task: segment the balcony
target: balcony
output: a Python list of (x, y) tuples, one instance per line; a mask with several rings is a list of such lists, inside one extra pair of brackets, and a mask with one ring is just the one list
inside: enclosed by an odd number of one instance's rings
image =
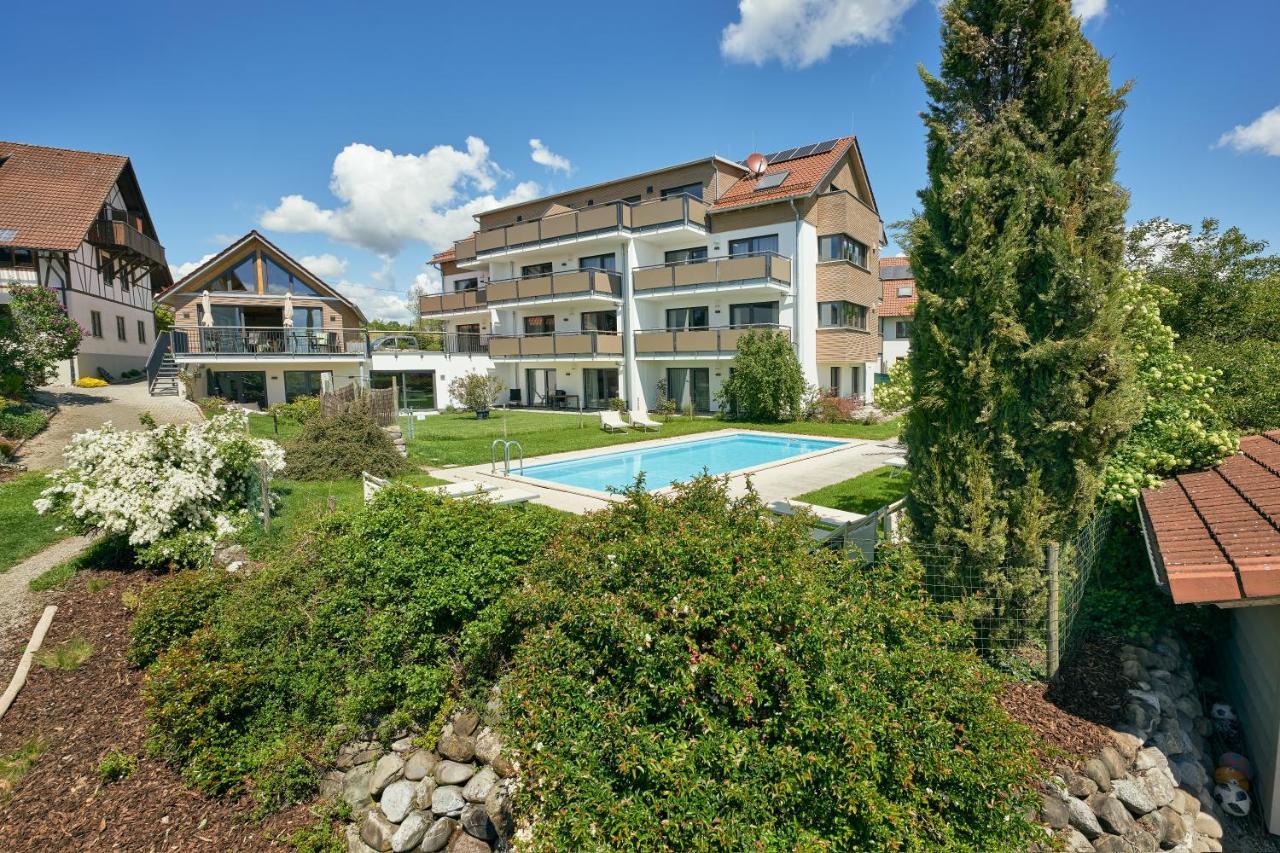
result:
[(166, 266), (165, 251), (160, 244), (136, 228), (132, 223), (121, 220), (96, 219), (90, 226), (85, 238), (90, 244), (117, 255), (123, 255), (128, 260), (136, 265), (150, 268)]
[(590, 268), (492, 281), (488, 284), (488, 303), (492, 305), (517, 303), (603, 299), (614, 300), (621, 298), (621, 277), (618, 273), (601, 269)]
[(791, 289), (791, 258), (770, 252), (638, 267), (633, 272), (633, 292), (637, 298), (651, 298), (665, 295), (757, 286), (787, 291)]
[(698, 357), (722, 358), (731, 357), (736, 353), (738, 340), (750, 331), (763, 330), (789, 336), (791, 328), (772, 324), (761, 325), (670, 330), (659, 329), (637, 330), (634, 339), (636, 358), (643, 360), (661, 360), (673, 358)]
[(199, 360), (204, 358), (225, 359), (255, 358), (364, 357), (369, 353), (369, 334), (363, 329), (312, 329), (291, 327), (195, 326), (178, 326), (172, 332), (174, 356), (180, 359)]
[(477, 289), (464, 290), (438, 294), (424, 295), (419, 298), (419, 310), (421, 315), (434, 314), (455, 314), (487, 311), (487, 289), (482, 287)]
[(690, 227), (705, 232), (708, 204), (696, 197), (682, 194), (648, 202), (630, 203), (620, 201), (552, 214), (537, 220), (522, 222), (483, 231), (455, 243), (455, 256), (459, 264), (511, 251), (570, 242), (587, 237), (619, 233), (626, 234), (641, 233), (675, 227)]
[(489, 351), (489, 336), (476, 333), (432, 332), (415, 331), (385, 333), (371, 342), (371, 352), (375, 355), (410, 355), (439, 353), (447, 356), (458, 355), (487, 355)]
[(495, 359), (520, 359), (533, 360), (556, 359), (590, 359), (599, 357), (611, 360), (622, 359), (622, 338), (617, 332), (587, 332), (564, 332), (540, 335), (495, 335), (490, 337), (490, 356)]

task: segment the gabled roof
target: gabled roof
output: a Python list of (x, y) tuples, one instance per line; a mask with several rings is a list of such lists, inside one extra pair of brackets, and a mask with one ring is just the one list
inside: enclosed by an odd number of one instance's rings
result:
[[(895, 257), (882, 257), (879, 262), (882, 285), (882, 299), (878, 314), (882, 317), (912, 317), (918, 298), (914, 276), (910, 270), (908, 258), (901, 256)], [(910, 286), (911, 296), (899, 296), (899, 289)], [(886, 271), (891, 272), (890, 277), (886, 277)], [(897, 273), (897, 277), (893, 277), (893, 273)]]
[(203, 283), (206, 275), (227, 260), (238, 257), (255, 246), (266, 250), (280, 260), (291, 272), (305, 280), (308, 284), (351, 307), (362, 321), (368, 322), (358, 306), (285, 252), (259, 232), (252, 230), (222, 250), (202, 263), (179, 280), (155, 296), (155, 300), (161, 302), (181, 291), (197, 287)]
[(78, 249), (116, 182), (127, 169), (132, 176), (129, 159), (123, 156), (30, 145), (0, 141), (0, 232), (15, 231), (13, 237), (0, 243), (27, 248), (69, 251)]
[(1143, 490), (1140, 502), (1152, 565), (1176, 603), (1228, 603), (1251, 599), (1280, 597), (1280, 430), (1240, 439), (1240, 452), (1210, 470), (1179, 475), (1165, 481), (1160, 488)]
[[(839, 139), (834, 147), (824, 153), (772, 163), (760, 175), (748, 174), (731, 185), (716, 201), (712, 207), (712, 213), (761, 204), (806, 197), (815, 193), (832, 174), (855, 143), (855, 138), (851, 136)], [(762, 181), (771, 182), (769, 176), (786, 173), (786, 177), (777, 186), (759, 190), (755, 189)]]

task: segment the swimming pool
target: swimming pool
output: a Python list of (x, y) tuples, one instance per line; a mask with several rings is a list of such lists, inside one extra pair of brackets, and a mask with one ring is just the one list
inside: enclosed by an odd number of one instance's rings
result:
[(560, 462), (535, 464), (525, 467), (523, 476), (569, 486), (603, 492), (612, 488), (623, 489), (633, 484), (637, 475), (644, 472), (648, 490), (660, 489), (678, 481), (688, 481), (705, 470), (714, 475), (751, 468), (841, 446), (845, 441), (759, 434), (735, 434), (651, 447), (642, 447)]

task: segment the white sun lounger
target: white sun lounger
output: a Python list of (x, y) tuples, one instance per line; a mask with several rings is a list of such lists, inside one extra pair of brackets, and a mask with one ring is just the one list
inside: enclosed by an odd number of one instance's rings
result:
[[(476, 481), (464, 481), (437, 486), (423, 487), (423, 491), (454, 498), (468, 498), (488, 494), (497, 490), (498, 486)], [(364, 501), (368, 502), (382, 489), (390, 485), (390, 481), (362, 471), (362, 482)]]
[(661, 429), (661, 424), (650, 419), (646, 413), (640, 413), (628, 412), (629, 419), (631, 426), (646, 430), (650, 429), (657, 431)]
[(602, 429), (611, 432), (624, 432), (629, 430), (628, 424), (623, 421), (619, 412), (610, 410), (600, 412), (600, 424)]
[(513, 489), (498, 489), (494, 491), (472, 496), (477, 499), (482, 499), (501, 506), (507, 506), (525, 503), (537, 498), (539, 494), (529, 491), (524, 491)]
[(815, 541), (821, 543), (830, 542), (838, 537), (842, 539), (853, 524), (863, 519), (863, 515), (820, 506), (800, 501), (788, 500), (777, 500), (768, 504), (767, 508), (778, 516), (792, 516), (803, 510), (808, 510), (817, 517), (818, 526), (809, 528), (809, 535)]

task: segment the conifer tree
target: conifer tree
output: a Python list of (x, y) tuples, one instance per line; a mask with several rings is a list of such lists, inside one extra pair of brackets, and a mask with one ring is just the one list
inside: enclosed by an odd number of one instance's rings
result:
[(1005, 623), (1029, 613), (1040, 596), (1040, 546), (1072, 534), (1095, 506), (1103, 463), (1140, 413), (1122, 333), (1125, 192), (1115, 181), (1117, 135), (1127, 87), (1112, 88), (1107, 63), (1084, 37), (1067, 0), (953, 0), (944, 7), (940, 75), (920, 70), (931, 102), (925, 115), (929, 185), (919, 194), (923, 205), (906, 238), (920, 293), (911, 341), (912, 405), (905, 431), (913, 471), (908, 506), (917, 540), (953, 557), (935, 584), (984, 591), (984, 624), (993, 630), (1011, 630)]

